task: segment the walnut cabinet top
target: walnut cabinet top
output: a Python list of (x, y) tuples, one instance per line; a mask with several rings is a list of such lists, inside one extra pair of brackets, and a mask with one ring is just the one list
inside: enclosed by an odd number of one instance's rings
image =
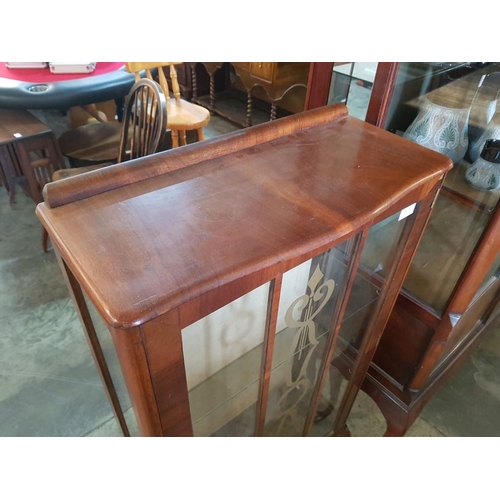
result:
[(338, 243), (387, 216), (389, 209), (400, 209), (425, 197), (453, 165), (448, 158), (349, 116), (345, 106), (338, 104), (303, 113), (209, 140), (48, 184), (44, 193), (45, 202), (37, 206), (37, 214), (65, 261), (109, 325), (120, 330), (140, 325), (200, 296), (245, 277), (255, 276), (250, 286), (255, 286)]

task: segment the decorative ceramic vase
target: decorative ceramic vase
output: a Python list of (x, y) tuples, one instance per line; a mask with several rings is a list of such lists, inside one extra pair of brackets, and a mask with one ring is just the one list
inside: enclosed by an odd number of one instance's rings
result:
[(425, 98), (423, 105), (415, 119), (405, 132), (404, 137), (418, 144), (448, 156), (455, 163), (459, 161), (464, 157), (468, 147), (468, 118), (470, 107), (464, 108), (454, 108), (438, 105)]
[(500, 140), (489, 139), (486, 143), (479, 157), (467, 170), (465, 176), (468, 183), (474, 188), (483, 191), (490, 191), (500, 187)]

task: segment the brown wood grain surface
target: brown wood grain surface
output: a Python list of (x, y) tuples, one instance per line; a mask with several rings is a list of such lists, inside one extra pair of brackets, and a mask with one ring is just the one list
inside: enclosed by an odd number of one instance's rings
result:
[(47, 186), (44, 191), (44, 200), (51, 209), (72, 202), (168, 173), (175, 170), (199, 163), (208, 158), (214, 159), (252, 147), (316, 126), (347, 116), (347, 108), (341, 105), (327, 107), (309, 112), (281, 119), (278, 126), (268, 123), (253, 127), (249, 130), (238, 131), (198, 143), (186, 146), (181, 150), (172, 150), (168, 152), (168, 157), (145, 158), (140, 162), (129, 161), (118, 169), (103, 168), (91, 175), (81, 176), (76, 179), (67, 180), (63, 183), (53, 183)]
[[(54, 242), (108, 324), (118, 329), (142, 324), (196, 297), (253, 272), (300, 256), (322, 245), (334, 244), (337, 240), (369, 223), (379, 214), (410, 193), (435, 185), (452, 165), (449, 159), (342, 113), (343, 105), (336, 106), (305, 113), (302, 122), (307, 123), (309, 113), (321, 124), (300, 130), (280, 137), (281, 119), (265, 128), (259, 143), (253, 129), (215, 141), (215, 147), (197, 145), (193, 148), (162, 153), (126, 164), (112, 167), (55, 183), (78, 187), (79, 180), (85, 191), (95, 180), (101, 193), (81, 199), (51, 210), (46, 202), (37, 206), (37, 212)], [(325, 123), (324, 117), (337, 115), (338, 119)], [(283, 119), (285, 130), (291, 125)]]
[[(181, 329), (179, 324), (177, 311), (173, 311), (141, 326), (141, 332), (147, 355), (147, 360), (162, 428), (161, 436), (193, 436), (193, 431), (190, 410), (185, 366), (182, 345)], [(145, 380), (147, 372), (143, 371)]]
[(20, 136), (29, 136), (48, 131), (49, 128), (29, 112), (25, 110), (3, 109), (0, 109), (0, 143), (7, 143), (15, 140), (20, 137), (13, 134), (20, 134)]

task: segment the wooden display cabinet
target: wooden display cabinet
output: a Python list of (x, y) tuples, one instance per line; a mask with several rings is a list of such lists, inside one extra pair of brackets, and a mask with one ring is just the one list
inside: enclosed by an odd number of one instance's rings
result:
[[(108, 395), (125, 436), (129, 431), (85, 299), (85, 293), (104, 321), (112, 337), (142, 436), (272, 436), (347, 435), (345, 422), (396, 299), (444, 176), (451, 167), (449, 159), (347, 115), (345, 106), (337, 105), (281, 119), (206, 141), (47, 184), (37, 214), (48, 231), (77, 309)], [(330, 364), (339, 354), (339, 332), (346, 329), (356, 336), (358, 351), (347, 383)]]
[[(441, 63), (440, 68), (427, 62), (427, 74), (422, 63), (394, 63), (397, 67), (392, 84), (371, 98), (380, 104), (375, 121), (393, 132), (404, 134), (427, 102), (446, 108), (469, 108), (465, 133), (468, 143), (464, 157), (455, 162), (453, 169), (448, 173), (432, 214), (363, 385), (363, 390), (370, 395), (380, 408), (387, 420), (387, 436), (403, 436), (426, 403), (445, 380), (457, 370), (490, 326), (498, 322), (500, 294), (500, 210), (498, 202), (500, 189), (481, 191), (466, 183), (465, 173), (472, 163), (470, 156), (471, 145), (485, 126), (484, 113), (489, 112), (489, 119), (499, 120), (500, 105), (495, 105), (500, 90), (499, 79), (491, 75), (500, 69), (499, 63)], [(343, 373), (347, 373), (357, 354), (357, 342), (345, 334), (340, 342), (344, 344), (343, 354), (333, 362)], [(417, 88), (423, 89), (424, 95), (418, 95)]]

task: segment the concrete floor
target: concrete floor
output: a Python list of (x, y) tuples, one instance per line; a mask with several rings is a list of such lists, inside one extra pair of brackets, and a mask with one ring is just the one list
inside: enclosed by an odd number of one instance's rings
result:
[[(34, 213), (34, 204), (22, 194), (18, 194), (16, 210), (10, 208), (5, 190), (0, 188), (0, 436), (120, 436), (119, 432), (103, 390), (74, 308), (67, 291), (53, 252), (43, 253), (41, 245), (41, 226)], [(490, 333), (456, 376), (440, 389), (408, 432), (407, 436), (500, 436), (500, 328)], [(354, 436), (382, 436), (385, 430), (385, 420), (375, 405), (365, 394), (359, 393), (348, 422)], [(109, 337), (98, 317), (94, 314), (97, 329), (133, 435), (139, 434)], [(234, 130), (234, 126), (214, 116), (205, 134), (209, 137)], [(65, 124), (57, 114), (41, 113), (40, 117), (45, 119), (58, 136)]]

